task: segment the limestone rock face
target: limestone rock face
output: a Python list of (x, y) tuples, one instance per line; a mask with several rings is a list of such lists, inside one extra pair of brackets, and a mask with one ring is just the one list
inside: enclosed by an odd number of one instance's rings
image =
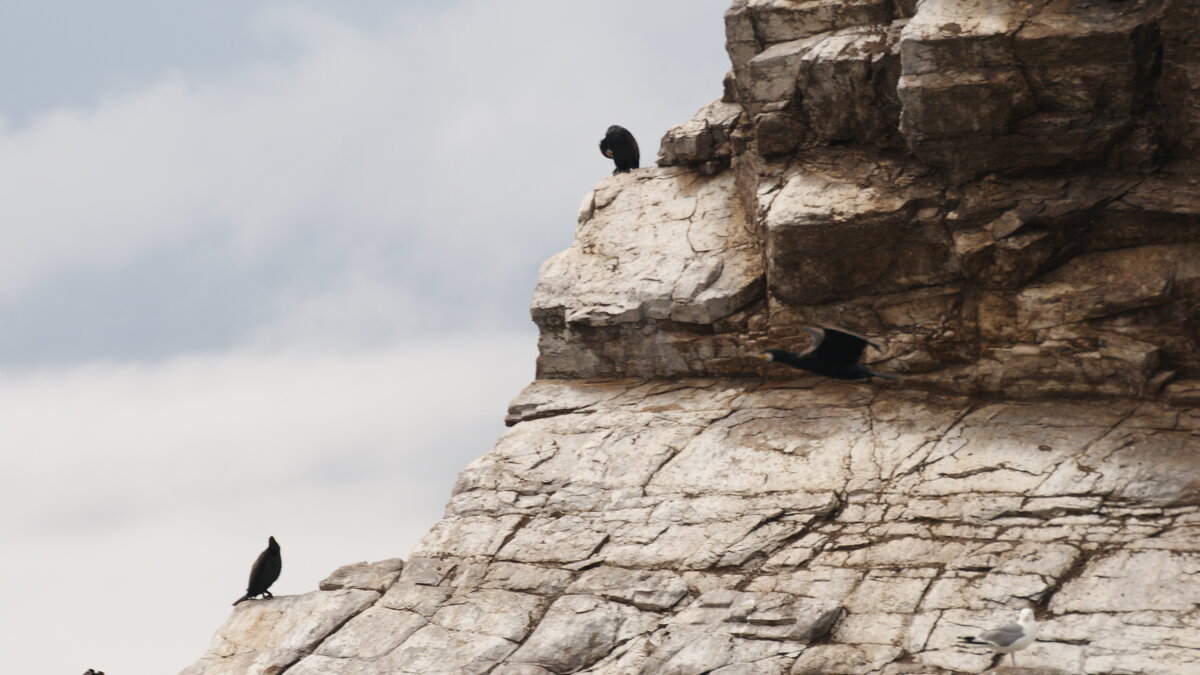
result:
[[(531, 675), (940, 675), (970, 673), (1190, 675), (1200, 671), (1200, 96), (1200, 3), (1190, 0), (735, 0), (725, 19), (731, 68), (722, 97), (664, 135), (657, 166), (603, 179), (583, 200), (573, 246), (544, 263), (531, 310), (540, 332), (538, 378), (509, 405), (506, 435), (462, 472), (444, 514), (407, 559), (342, 567), (311, 594), (241, 604), (188, 675), (228, 673)], [(882, 347), (865, 355), (873, 368), (902, 376), (885, 384), (827, 381), (749, 357), (767, 347), (803, 349), (813, 323), (864, 332)], [(1022, 607), (1035, 608), (1041, 639), (1018, 656), (1020, 668), (958, 639), (1014, 619)]]
[(1011, 2), (1007, 0), (926, 0), (901, 34), (902, 74), (897, 88), (904, 108), (900, 127), (911, 150), (922, 159), (962, 174), (1001, 169), (1059, 165), (1070, 162), (1111, 160), (1119, 166), (1134, 167), (1151, 161), (1157, 144), (1144, 134), (1155, 124), (1151, 107), (1162, 65), (1161, 2)]
[(658, 163), (662, 166), (687, 165), (703, 175), (712, 175), (729, 167), (732, 155), (732, 134), (742, 116), (742, 107), (737, 104), (718, 100), (711, 103), (700, 111), (690, 120), (669, 130), (664, 136), (660, 147)]
[(231, 617), (213, 639), (208, 651), (196, 664), (183, 671), (180, 675), (241, 675), (247, 673), (273, 674), (292, 671), (291, 666), (314, 651), (329, 635), (348, 620), (369, 607), (380, 597), (380, 593), (362, 590), (338, 590), (334, 591), (319, 591), (298, 596), (272, 598), (239, 604)]
[[(387, 592), (335, 591), (247, 604), (236, 612), (199, 672), (272, 672), (225, 642), (231, 635), (254, 634), (262, 641), (305, 638), (286, 658), (307, 652), (287, 673), (707, 673), (871, 673), (890, 663), (922, 667), (884, 672), (980, 672), (994, 661), (989, 654), (957, 645), (958, 638), (1012, 617), (1021, 602), (1039, 607), (1043, 640), (1021, 654), (1021, 664), (1047, 673), (1192, 672), (1200, 656), (1197, 642), (1200, 559), (1200, 409), (1134, 401), (986, 401), (916, 392), (882, 392), (810, 379), (771, 384), (711, 380), (536, 382), (514, 402), (514, 425), (493, 450), (464, 470), (443, 520), (424, 538)], [(268, 630), (258, 610), (295, 602)], [(313, 599), (328, 593), (362, 593), (317, 603), (329, 617), (311, 616)], [(545, 408), (562, 397), (581, 405), (570, 412)]]
[[(1193, 69), (1200, 56), (1200, 12), (1189, 2), (927, 0), (916, 2), (739, 0), (726, 14), (727, 44), (733, 67), (728, 97), (666, 134), (659, 164), (683, 168), (725, 162), (724, 151), (681, 153), (676, 148), (714, 148), (713, 129), (730, 138), (730, 171), (765, 281), (764, 303), (723, 319), (687, 325), (688, 343), (706, 347), (613, 360), (612, 337), (551, 326), (534, 310), (545, 340), (562, 335), (584, 352), (573, 367), (542, 368), (542, 377), (772, 375), (727, 346), (804, 348), (804, 324), (837, 325), (888, 339), (880, 368), (906, 374), (909, 386), (1020, 397), (1070, 395), (1158, 396), (1171, 380), (1200, 378), (1200, 293), (1187, 270), (1200, 237)], [(659, 327), (652, 340), (683, 340), (681, 327)], [(649, 244), (624, 227), (620, 236), (628, 248)], [(586, 306), (594, 285), (575, 285), (571, 290)], [(612, 227), (597, 217), (584, 227)], [(626, 333), (628, 342), (652, 342)]]
[(583, 200), (575, 244), (544, 263), (533, 300), (533, 317), (541, 328), (539, 371), (545, 376), (608, 375), (617, 372), (648, 377), (714, 368), (713, 363), (736, 357), (743, 351), (737, 336), (764, 297), (763, 268), (755, 233), (740, 214), (731, 172), (710, 178), (677, 168), (637, 170), (607, 178)]

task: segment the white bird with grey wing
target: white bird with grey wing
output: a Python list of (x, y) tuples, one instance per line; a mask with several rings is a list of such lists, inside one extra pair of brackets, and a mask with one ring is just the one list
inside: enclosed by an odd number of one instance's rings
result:
[(1037, 639), (1038, 629), (1032, 609), (1026, 608), (1021, 610), (1017, 622), (986, 631), (975, 637), (962, 638), (961, 642), (967, 644), (985, 645), (991, 647), (994, 653), (1010, 654), (1015, 668), (1015, 652), (1025, 648), (1032, 644)]

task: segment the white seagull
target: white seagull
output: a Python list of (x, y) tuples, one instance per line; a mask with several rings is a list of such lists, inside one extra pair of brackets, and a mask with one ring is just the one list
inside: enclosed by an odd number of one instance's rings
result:
[(1038, 629), (1032, 609), (1024, 608), (1020, 612), (1017, 622), (989, 630), (975, 637), (962, 638), (961, 642), (968, 644), (986, 645), (992, 648), (994, 653), (1009, 654), (1012, 658), (1013, 666), (1016, 667), (1015, 658), (1015, 652), (1031, 645), (1037, 639)]

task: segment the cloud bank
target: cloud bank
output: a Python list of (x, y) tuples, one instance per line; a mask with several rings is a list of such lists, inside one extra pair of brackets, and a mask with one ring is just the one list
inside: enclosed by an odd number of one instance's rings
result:
[[(275, 322), (289, 323), (289, 312), (338, 291), (350, 305), (383, 291), (395, 297), (395, 319), (382, 324), (398, 335), (487, 326), (519, 327), (540, 260), (569, 244), (579, 197), (610, 169), (594, 145), (609, 123), (620, 122), (638, 133), (649, 151), (668, 125), (681, 121), (718, 91), (723, 62), (716, 37), (707, 62), (685, 63), (671, 45), (689, 37), (684, 28), (698, 23), (719, 34), (719, 9), (681, 17), (678, 2), (648, 7), (627, 1), (594, 6), (529, 0), (515, 3), (459, 2), (436, 8), (408, 6), (370, 30), (309, 9), (279, 7), (256, 16), (260, 32), (297, 45), (297, 56), (276, 62), (252, 63), (217, 80), (174, 75), (125, 95), (104, 98), (91, 108), (61, 108), (0, 132), (0, 268), (0, 315), (26, 307), (19, 326), (79, 341), (29, 310), (55, 296), (69, 315), (83, 311), (69, 299), (102, 282), (116, 285), (104, 302), (115, 303), (118, 289), (136, 290), (164, 307), (173, 293), (200, 303), (193, 313), (169, 312), (175, 322), (211, 339), (188, 345), (197, 348), (226, 348)], [(189, 344), (185, 331), (130, 330), (153, 324), (153, 316), (126, 316), (125, 336)], [(193, 275), (179, 279), (157, 267), (166, 255)], [(7, 363), (17, 362), (26, 343), (9, 336)], [(196, 317), (213, 316), (230, 324), (224, 331), (202, 326)], [(146, 278), (164, 277), (169, 285), (147, 291)], [(208, 296), (193, 292), (207, 283)]]

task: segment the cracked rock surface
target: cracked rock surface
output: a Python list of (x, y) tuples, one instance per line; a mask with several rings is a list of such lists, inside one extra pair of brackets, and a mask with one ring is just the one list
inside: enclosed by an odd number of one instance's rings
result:
[[(806, 380), (759, 384), (737, 380), (534, 382), (514, 403), (513, 426), (492, 450), (463, 471), (444, 518), (420, 543), (397, 578), (383, 591), (337, 590), (243, 604), (195, 672), (275, 672), (259, 665), (292, 663), (286, 673), (787, 673), (980, 672), (992, 664), (992, 655), (956, 645), (958, 638), (1011, 617), (1018, 602), (1037, 606), (1043, 639), (1020, 655), (1021, 666), (1048, 673), (1191, 673), (1200, 665), (1200, 476), (1200, 409), (1145, 402), (976, 401), (963, 397), (888, 391)], [(561, 397), (575, 401), (571, 410), (548, 408)], [(255, 634), (256, 644), (228, 636)]]
[[(583, 201), (574, 245), (544, 262), (534, 296), (532, 314), (542, 328), (538, 369), (547, 376), (603, 375), (619, 367), (630, 375), (653, 376), (665, 367), (681, 371), (740, 353), (736, 327), (745, 325), (746, 308), (763, 299), (763, 268), (755, 234), (741, 216), (730, 172), (709, 178), (677, 167), (634, 170), (605, 179)], [(713, 331), (714, 324), (730, 327)]]
[[(544, 263), (531, 307), (539, 336), (538, 378), (508, 408), (509, 431), (458, 478), (446, 512), (407, 559), (344, 566), (309, 594), (241, 604), (188, 675), (242, 674), (651, 675), (946, 675), (950, 673), (1192, 675), (1200, 671), (1200, 7), (1194, 0), (734, 0), (724, 19), (731, 66), (722, 97), (664, 135), (657, 166), (605, 178), (582, 201), (574, 245)], [(864, 359), (900, 380), (865, 384), (824, 381), (748, 357), (767, 347), (802, 349), (811, 324), (838, 326), (870, 335), (882, 346)], [(1014, 619), (1024, 605), (1036, 609), (1040, 638), (1011, 663), (957, 640)]]

